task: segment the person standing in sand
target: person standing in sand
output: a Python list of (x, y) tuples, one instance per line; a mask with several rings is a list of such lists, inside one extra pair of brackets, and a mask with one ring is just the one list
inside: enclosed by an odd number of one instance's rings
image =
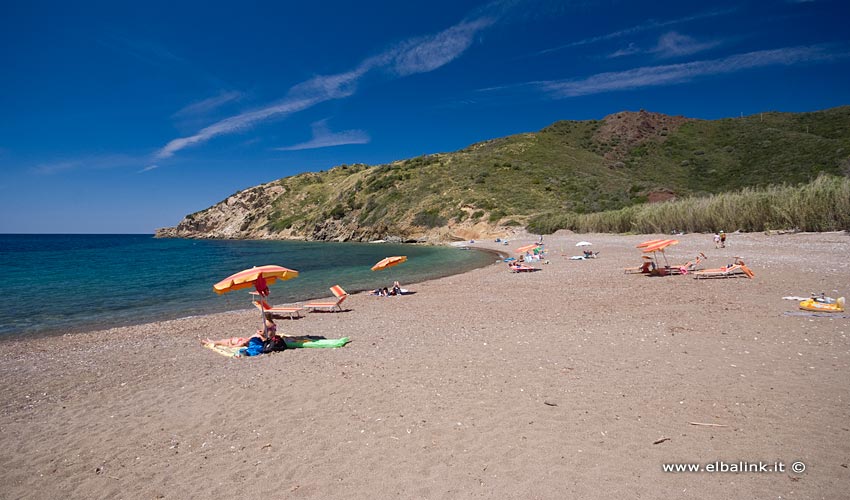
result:
[(725, 232), (721, 230), (719, 234), (720, 246), (721, 248), (725, 248), (726, 237), (726, 233)]
[(720, 235), (717, 233), (715, 233), (713, 238), (716, 250), (718, 248), (720, 248), (720, 244), (721, 240)]

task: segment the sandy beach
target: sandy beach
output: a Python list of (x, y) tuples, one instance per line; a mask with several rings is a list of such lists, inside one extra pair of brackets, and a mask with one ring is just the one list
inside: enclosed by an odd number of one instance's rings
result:
[[(671, 263), (683, 263), (701, 251), (709, 257), (704, 267), (720, 267), (739, 255), (755, 273), (755, 279), (694, 280), (691, 276), (651, 277), (622, 273), (641, 260), (635, 245), (653, 235), (546, 235), (549, 262), (539, 272), (511, 274), (503, 263), (422, 284), (402, 284), (416, 294), (385, 299), (358, 293), (347, 300), (342, 313), (311, 313), (300, 319), (277, 321), (282, 334), (352, 338), (352, 343), (340, 349), (295, 349), (254, 358), (226, 358), (200, 346), (198, 339), (248, 335), (260, 324), (256, 309), (70, 335), (0, 339), (0, 373), (5, 384), (0, 400), (0, 498), (209, 498), (376, 499), (750, 498), (817, 499), (846, 498), (850, 489), (850, 319), (785, 316), (798, 305), (782, 297), (822, 292), (832, 296), (850, 295), (850, 237), (842, 232), (817, 234), (730, 234), (727, 248), (715, 249), (710, 235), (684, 235), (668, 252)], [(785, 472), (667, 473), (661, 467), (669, 463), (715, 463), (784, 463)], [(580, 239), (592, 242), (599, 259), (573, 262)], [(505, 247), (490, 241), (471, 246), (507, 251), (537, 239), (526, 234)], [(795, 460), (806, 464), (803, 473), (790, 470)]]

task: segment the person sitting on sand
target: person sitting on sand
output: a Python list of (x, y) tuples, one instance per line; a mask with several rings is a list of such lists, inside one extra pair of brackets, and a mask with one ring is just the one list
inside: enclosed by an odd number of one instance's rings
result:
[(266, 341), (276, 336), (276, 326), (270, 315), (265, 315), (265, 332), (262, 330), (258, 330), (256, 334), (249, 339), (245, 347), (241, 348), (236, 355), (237, 357), (246, 356), (254, 356), (262, 354), (267, 351), (265, 348)]
[(402, 290), (398, 281), (394, 281), (391, 294), (395, 296), (399, 296), (402, 295)]
[[(234, 337), (217, 340), (207, 339), (200, 342), (203, 344), (211, 344), (216, 346), (233, 347), (247, 347), (252, 339), (257, 338), (259, 339), (261, 344), (266, 340), (262, 329), (258, 329), (255, 335), (251, 337)], [(265, 325), (269, 337), (276, 335), (276, 325), (270, 316), (266, 314)]]

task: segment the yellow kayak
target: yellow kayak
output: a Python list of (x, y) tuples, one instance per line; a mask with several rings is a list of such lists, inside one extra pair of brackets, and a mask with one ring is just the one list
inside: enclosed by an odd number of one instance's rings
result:
[(845, 309), (845, 297), (840, 297), (833, 302), (825, 302), (812, 298), (799, 302), (799, 308), (806, 310), (820, 312), (843, 312)]

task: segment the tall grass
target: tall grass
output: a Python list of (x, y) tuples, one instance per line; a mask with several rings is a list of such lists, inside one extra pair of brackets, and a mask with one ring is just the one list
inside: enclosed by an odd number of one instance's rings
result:
[(603, 232), (668, 233), (675, 230), (690, 232), (735, 231), (761, 231), (773, 229), (794, 229), (804, 231), (850, 230), (850, 178), (822, 175), (807, 184), (796, 186), (781, 185), (762, 188), (745, 188), (739, 191), (662, 203), (637, 205), (618, 210), (586, 214), (564, 213), (545, 213), (532, 218), (528, 226), (530, 232), (548, 234), (560, 229), (568, 229), (578, 232)]

